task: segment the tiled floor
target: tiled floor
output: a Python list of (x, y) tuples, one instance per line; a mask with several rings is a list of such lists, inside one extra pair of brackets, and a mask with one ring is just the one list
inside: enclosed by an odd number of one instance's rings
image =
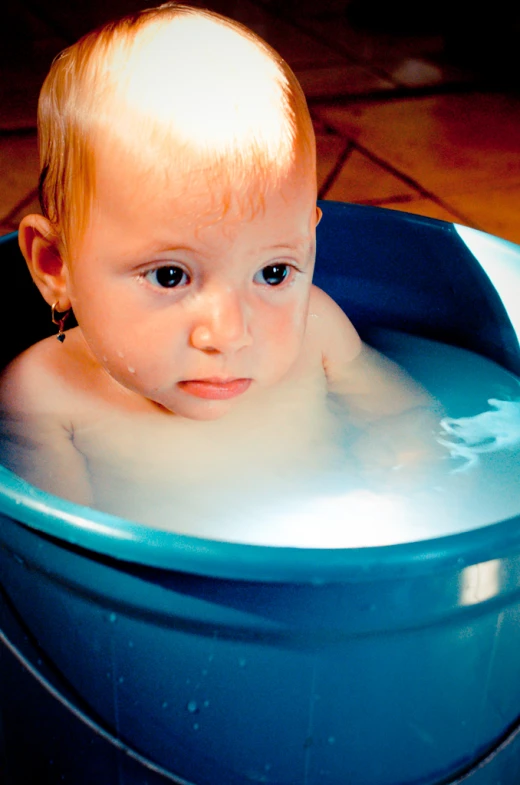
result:
[[(473, 24), (465, 34), (437, 4), (438, 18), (430, 12), (429, 29), (414, 17), (410, 0), (395, 0), (392, 15), (380, 13), (392, 4), (387, 0), (270, 0), (196, 0), (249, 25), (280, 51), (298, 75), (309, 101), (317, 132), (320, 197), (388, 207), (467, 224), (520, 243), (520, 80), (515, 72), (516, 58), (507, 56), (512, 30), (520, 25), (518, 18), (477, 30)], [(84, 32), (109, 17), (143, 6), (138, 0), (83, 0), (71, 4), (62, 0), (11, 0), (0, 30), (0, 234), (14, 230), (24, 213), (37, 209), (36, 188), (38, 173), (35, 121), (37, 92), (53, 55)], [(480, 41), (489, 39), (478, 55), (473, 40)]]

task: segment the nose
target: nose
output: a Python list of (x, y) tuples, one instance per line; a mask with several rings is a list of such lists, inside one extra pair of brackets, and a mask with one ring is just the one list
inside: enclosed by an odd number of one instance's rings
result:
[(239, 293), (229, 288), (222, 288), (208, 293), (200, 302), (200, 315), (192, 329), (190, 337), (190, 344), (195, 348), (210, 353), (226, 353), (235, 352), (252, 343), (246, 311), (246, 305)]

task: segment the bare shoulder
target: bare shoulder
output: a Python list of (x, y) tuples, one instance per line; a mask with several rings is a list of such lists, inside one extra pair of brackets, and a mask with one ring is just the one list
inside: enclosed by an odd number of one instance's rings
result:
[(55, 386), (52, 372), (47, 342), (49, 338), (39, 343), (34, 345), (13, 360), (3, 371), (0, 377), (0, 402), (3, 410), (19, 410), (23, 412), (30, 412), (40, 407), (44, 399), (51, 399), (51, 389)]
[(2, 464), (34, 485), (47, 491), (82, 504), (90, 504), (92, 496), (88, 472), (84, 457), (78, 450), (74, 442), (74, 422), (77, 418), (78, 409), (74, 393), (69, 382), (74, 373), (75, 358), (73, 340), (69, 350), (62, 352), (63, 347), (52, 337), (35, 344), (12, 361), (0, 375), (0, 456)]
[(70, 341), (71, 347), (60, 344), (54, 336), (43, 340), (32, 346), (17, 357), (4, 369), (0, 376), (0, 409), (14, 413), (56, 415), (68, 409), (74, 398), (72, 387), (77, 384), (81, 385), (81, 363), (78, 363), (76, 341)]
[(339, 356), (344, 363), (355, 358), (361, 350), (362, 344), (356, 329), (348, 317), (336, 302), (326, 293), (318, 287), (312, 286), (309, 308), (308, 323), (308, 330), (315, 334), (316, 338), (320, 343), (325, 365)]

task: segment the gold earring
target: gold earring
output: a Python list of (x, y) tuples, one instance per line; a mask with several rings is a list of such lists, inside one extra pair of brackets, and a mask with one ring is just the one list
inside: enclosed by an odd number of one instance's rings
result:
[(58, 326), (58, 332), (56, 336), (57, 340), (61, 343), (63, 343), (65, 339), (64, 327), (65, 323), (71, 312), (71, 309), (68, 309), (64, 312), (58, 313), (57, 308), (59, 301), (56, 301), (51, 307), (51, 317), (52, 323)]

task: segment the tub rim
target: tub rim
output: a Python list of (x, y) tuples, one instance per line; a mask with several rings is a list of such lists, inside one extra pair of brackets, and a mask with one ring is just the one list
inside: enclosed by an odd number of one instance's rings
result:
[(440, 570), (455, 568), (459, 571), (468, 566), (520, 553), (520, 515), (467, 531), (441, 537), (391, 545), (344, 548), (303, 548), (249, 544), (212, 540), (156, 529), (62, 499), (37, 488), (0, 465), (0, 515), (17, 525), (62, 542), (65, 546), (89, 552), (95, 555), (133, 564), (212, 578), (275, 583), (302, 583), (320, 585), (345, 582), (349, 583), (411, 578), (430, 575)]

